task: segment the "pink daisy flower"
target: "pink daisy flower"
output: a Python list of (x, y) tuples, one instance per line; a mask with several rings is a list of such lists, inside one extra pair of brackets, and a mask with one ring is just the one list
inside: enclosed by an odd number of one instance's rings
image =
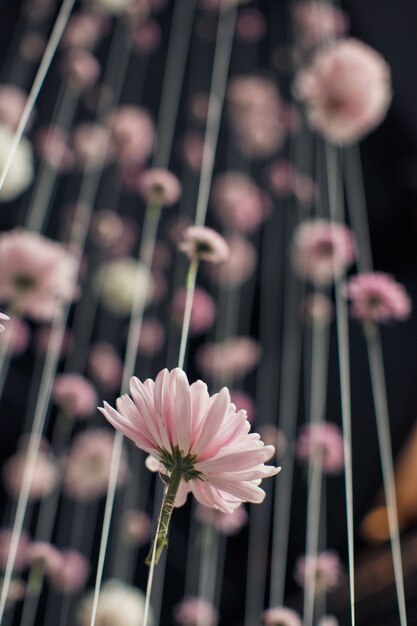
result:
[(260, 357), (260, 348), (258, 343), (254, 339), (247, 337), (236, 337), (222, 342), (214, 343), (207, 343), (200, 347), (197, 353), (197, 362), (198, 366), (205, 376), (220, 376), (228, 378), (240, 378), (244, 376), (255, 367)]
[(302, 626), (302, 621), (299, 615), (294, 610), (284, 607), (273, 607), (263, 612), (263, 618), (264, 626)]
[(312, 2), (303, 0), (295, 3), (292, 10), (292, 16), (295, 24), (297, 40), (303, 47), (308, 48), (315, 47), (336, 37), (344, 35), (348, 31), (349, 20), (346, 14), (336, 7), (318, 2)]
[[(192, 305), (190, 324), (190, 334), (195, 335), (205, 333), (214, 323), (216, 316), (216, 308), (214, 300), (205, 290), (197, 287), (195, 290)], [(186, 289), (182, 287), (175, 292), (171, 306), (171, 314), (176, 324), (181, 327), (183, 320), (186, 298), (187, 294)]]
[(118, 158), (124, 167), (131, 166), (139, 166), (143, 165), (152, 152), (155, 135), (155, 129), (153, 121), (148, 111), (142, 107), (126, 106), (120, 106), (106, 118), (106, 125), (111, 131)]
[(179, 179), (169, 171), (165, 169), (152, 168), (144, 171), (139, 177), (138, 182), (138, 190), (146, 202), (167, 206), (175, 204), (179, 200), (181, 193), (181, 185)]
[(300, 71), (296, 78), (294, 88), (296, 97), (305, 105), (308, 119), (312, 127), (326, 137), (330, 141), (344, 145), (350, 144), (360, 139), (374, 129), (384, 118), (391, 101), (390, 68), (377, 52), (360, 41), (351, 38), (332, 43), (318, 52), (310, 66)]
[(382, 272), (371, 272), (357, 275), (351, 278), (347, 284), (347, 294), (351, 302), (351, 312), (354, 317), (363, 320), (371, 320), (384, 323), (395, 321), (401, 321), (407, 319), (411, 313), (412, 303), (403, 285), (399, 283), (390, 275)]
[(335, 277), (340, 277), (353, 262), (355, 258), (355, 243), (350, 229), (340, 224), (334, 224), (322, 219), (304, 220), (295, 230), (292, 246), (292, 258), (294, 269), (300, 277), (320, 285), (330, 285)]
[(183, 601), (174, 607), (174, 619), (179, 626), (217, 626), (219, 619), (218, 613), (212, 604), (207, 599), (189, 596), (184, 598)]
[(80, 90), (90, 89), (96, 82), (100, 73), (100, 65), (98, 61), (89, 51), (80, 49), (71, 49), (65, 56), (60, 69), (73, 88)]
[(237, 534), (248, 521), (248, 516), (243, 505), (239, 506), (233, 511), (229, 513), (224, 513), (216, 509), (206, 507), (202, 505), (198, 505), (196, 509), (196, 517), (200, 523), (212, 526), (220, 533), (229, 536)]
[(327, 422), (316, 424), (308, 424), (302, 427), (296, 443), (296, 457), (302, 463), (307, 464), (317, 459), (321, 458), (323, 471), (328, 474), (337, 474), (343, 471), (344, 464), (343, 447), (343, 441), (340, 429), (334, 424)]
[(77, 161), (77, 165), (88, 170), (93, 170), (106, 165), (113, 160), (115, 154), (115, 150), (110, 132), (106, 127), (97, 123), (84, 122), (77, 125), (72, 134), (72, 145)]
[(79, 418), (85, 418), (91, 415), (95, 411), (97, 403), (97, 394), (92, 384), (85, 378), (79, 374), (71, 373), (58, 375), (55, 380), (52, 391), (52, 397), (54, 401), (67, 416)]
[(308, 556), (298, 558), (295, 566), (294, 577), (297, 583), (303, 588), (306, 583), (307, 577), (313, 573), (315, 577), (315, 589), (318, 594), (330, 591), (336, 588), (340, 582), (342, 570), (340, 560), (335, 551), (326, 551), (317, 555), (317, 558)]
[(226, 241), (221, 235), (211, 228), (202, 226), (190, 226), (183, 232), (183, 239), (178, 246), (180, 250), (184, 252), (188, 257), (192, 261), (197, 259), (207, 261), (211, 263), (220, 263), (227, 260), (229, 252), (228, 246)]
[(75, 285), (78, 264), (74, 256), (60, 244), (52, 241), (40, 235), (19, 229), (0, 234), (0, 300), (10, 302), (12, 308), (16, 308), (20, 314), (25, 315), (37, 321), (51, 320), (59, 311), (62, 305), (73, 300), (77, 293)]
[(76, 593), (83, 589), (86, 585), (90, 569), (89, 562), (82, 554), (75, 550), (69, 549), (61, 551), (61, 560), (60, 567), (50, 574), (50, 581), (54, 590), (67, 594), (71, 594)]

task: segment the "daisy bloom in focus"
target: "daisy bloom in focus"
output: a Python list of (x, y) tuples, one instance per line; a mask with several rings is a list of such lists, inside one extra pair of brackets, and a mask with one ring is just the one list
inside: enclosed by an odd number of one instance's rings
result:
[(326, 220), (320, 219), (304, 220), (295, 230), (292, 246), (292, 258), (294, 269), (298, 276), (319, 285), (330, 285), (335, 277), (339, 279), (355, 259), (355, 245), (352, 233), (349, 228), (341, 224), (333, 224)]
[(330, 141), (344, 145), (348, 145), (360, 139), (378, 126), (385, 116), (392, 97), (389, 67), (379, 53), (358, 40), (351, 38), (329, 44), (317, 53), (309, 67), (300, 70), (295, 81), (294, 91), (296, 96), (305, 106), (310, 125)]
[(176, 623), (180, 626), (217, 626), (219, 619), (218, 613), (212, 604), (204, 598), (201, 598), (189, 596), (184, 598), (179, 604), (174, 607), (174, 618)]
[[(5, 314), (0, 312), (0, 320), (2, 321), (6, 321), (10, 320), (10, 317)], [(3, 332), (7, 328), (2, 324), (0, 324), (0, 333)]]
[[(107, 624), (113, 626), (142, 626), (144, 617), (145, 599), (145, 595), (137, 588), (115, 579), (111, 579), (104, 583), (100, 591), (97, 611), (96, 624)], [(78, 608), (77, 614), (79, 626), (90, 626), (93, 606), (93, 598), (94, 594), (90, 592), (81, 602)], [(152, 615), (147, 623), (152, 626), (153, 620)]]
[(187, 255), (190, 261), (197, 260), (201, 260), (216, 264), (227, 260), (229, 252), (228, 246), (224, 238), (214, 230), (208, 227), (200, 226), (190, 226), (184, 232), (182, 241), (179, 244), (179, 249)]
[(330, 591), (337, 587), (340, 581), (341, 575), (341, 564), (338, 555), (333, 551), (326, 551), (319, 554), (315, 557), (307, 556), (298, 558), (295, 566), (294, 577), (297, 583), (303, 588), (310, 573), (314, 573), (315, 579), (315, 587), (316, 593), (322, 593)]
[(225, 388), (210, 397), (206, 385), (200, 380), (190, 385), (185, 372), (178, 368), (169, 371), (164, 368), (154, 380), (148, 379), (143, 383), (133, 376), (130, 381), (130, 391), (132, 398), (126, 394), (117, 400), (117, 411), (105, 402), (101, 411), (109, 422), (153, 458), (165, 480), (167, 488), (161, 511), (160, 531), (156, 539), (156, 553), (157, 559), (167, 543), (168, 527), (174, 504), (180, 506), (185, 503), (188, 492), (192, 492), (199, 503), (226, 512), (231, 512), (243, 502), (261, 503), (266, 494), (259, 486), (262, 479), (277, 474), (280, 468), (264, 465), (275, 453), (273, 446), (265, 446), (257, 433), (249, 433), (250, 427), (245, 411), (236, 412), (236, 408), (230, 401), (229, 389)]
[(327, 474), (337, 474), (343, 471), (344, 464), (343, 445), (342, 435), (340, 429), (334, 424), (326, 422), (325, 423), (309, 424), (302, 427), (296, 443), (295, 455), (300, 462), (305, 464), (312, 463), (317, 460), (321, 461), (323, 470)]
[(181, 193), (181, 184), (177, 177), (169, 171), (164, 169), (152, 168), (141, 173), (138, 180), (138, 191), (147, 203), (158, 206), (167, 206), (175, 204), (179, 200)]
[(357, 275), (348, 280), (347, 287), (347, 295), (351, 301), (351, 313), (354, 317), (364, 321), (371, 320), (375, 322), (387, 323), (393, 321), (402, 321), (406, 319), (410, 316), (412, 305), (411, 301), (403, 285), (399, 283), (390, 275), (382, 272), (370, 272)]
[(293, 610), (288, 608), (282, 607), (276, 607), (266, 610), (263, 614), (263, 618), (264, 626), (302, 626), (302, 621), (299, 615)]

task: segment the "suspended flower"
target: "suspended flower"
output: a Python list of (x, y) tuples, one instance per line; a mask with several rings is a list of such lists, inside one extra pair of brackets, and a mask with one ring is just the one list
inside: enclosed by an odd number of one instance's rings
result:
[(403, 285), (399, 283), (390, 275), (382, 272), (369, 272), (352, 277), (347, 284), (347, 294), (351, 302), (351, 312), (353, 316), (364, 321), (369, 320), (380, 323), (387, 323), (393, 321), (402, 321), (406, 319), (410, 316), (412, 305), (411, 301)]
[(72, 169), (75, 162), (75, 157), (73, 152), (69, 145), (67, 133), (62, 129), (56, 126), (48, 126), (37, 129), (35, 140), (36, 149), (40, 157), (47, 162), (49, 166), (59, 172), (67, 172)]
[(266, 20), (263, 14), (258, 10), (252, 7), (242, 10), (238, 13), (236, 23), (236, 38), (241, 41), (248, 44), (256, 43), (262, 39), (266, 32)]
[[(0, 320), (2, 321), (6, 321), (10, 320), (10, 317), (5, 314), (0, 312)], [(5, 331), (6, 329), (6, 327), (2, 324), (0, 324), (0, 333)]]
[[(15, 571), (19, 572), (28, 566), (28, 552), (31, 541), (28, 534), (23, 530), (18, 541), (15, 561), (14, 566)], [(0, 568), (5, 571), (12, 539), (12, 529), (6, 528), (2, 528), (0, 531)]]
[(292, 16), (295, 24), (297, 43), (306, 48), (313, 48), (323, 43), (327, 43), (331, 40), (335, 38), (346, 34), (349, 24), (349, 19), (345, 12), (335, 6), (324, 4), (320, 2), (311, 2), (303, 0), (297, 2), (293, 5), (292, 12)]
[(196, 517), (200, 523), (212, 526), (216, 529), (216, 531), (225, 535), (230, 536), (237, 534), (248, 521), (248, 516), (243, 505), (239, 506), (233, 511), (229, 513), (225, 513), (216, 509), (207, 507), (202, 505), (197, 505), (196, 512)]
[(91, 346), (88, 361), (88, 368), (91, 376), (96, 382), (100, 386), (109, 391), (117, 391), (120, 387), (122, 378), (123, 364), (118, 354), (112, 345), (104, 341), (100, 341)]
[(246, 282), (253, 274), (256, 267), (257, 259), (256, 249), (249, 240), (236, 233), (227, 237), (226, 241), (229, 248), (229, 255), (227, 260), (215, 265), (211, 265), (207, 267), (207, 272), (210, 278), (221, 286), (226, 288), (231, 287), (236, 287)]
[(296, 456), (299, 461), (304, 464), (312, 463), (316, 460), (321, 460), (323, 471), (328, 474), (337, 474), (343, 471), (344, 464), (343, 445), (343, 439), (339, 428), (334, 424), (326, 422), (315, 424), (308, 424), (302, 427), (296, 443)]
[(98, 61), (88, 50), (79, 49), (71, 49), (65, 56), (61, 66), (62, 72), (72, 87), (78, 90), (83, 90), (90, 89), (96, 82), (100, 74), (100, 65)]
[(149, 302), (153, 294), (154, 287), (152, 278), (146, 266), (131, 257), (121, 257), (103, 264), (96, 272), (94, 280), (96, 289), (100, 295), (103, 304), (109, 311), (115, 315), (125, 316), (130, 314), (134, 298), (137, 298), (139, 293), (143, 307)]
[(331, 591), (338, 586), (341, 576), (341, 564), (338, 555), (333, 551), (326, 551), (317, 555), (317, 557), (307, 556), (298, 558), (295, 567), (294, 577), (297, 583), (302, 587), (304, 587), (309, 576), (312, 572), (315, 578), (315, 589), (318, 594)]
[(57, 374), (52, 390), (52, 397), (54, 401), (65, 414), (71, 417), (78, 418), (85, 418), (91, 415), (95, 411), (97, 403), (97, 394), (92, 384), (84, 377), (75, 373)]
[(299, 615), (293, 610), (288, 608), (282, 607), (275, 607), (264, 611), (263, 616), (264, 626), (302, 626), (302, 621)]
[(54, 590), (66, 594), (71, 594), (76, 593), (85, 587), (88, 578), (90, 567), (87, 559), (79, 552), (75, 550), (69, 549), (61, 551), (61, 560), (60, 567), (50, 574), (50, 582)]
[(65, 48), (92, 49), (95, 47), (99, 40), (108, 29), (108, 19), (96, 12), (84, 10), (71, 15), (62, 37), (60, 44)]
[(338, 621), (334, 616), (330, 615), (326, 615), (320, 619), (317, 625), (318, 626), (339, 626), (339, 622)]
[(77, 161), (77, 165), (88, 170), (92, 170), (99, 169), (109, 164), (113, 159), (115, 155), (115, 151), (110, 132), (106, 127), (97, 123), (84, 122), (77, 125), (72, 134), (72, 145)]
[[(137, 588), (126, 584), (118, 580), (112, 579), (103, 584), (99, 596), (96, 621), (97, 624), (108, 624), (112, 626), (142, 626), (144, 617), (145, 597), (143, 593)], [(90, 626), (93, 606), (93, 594), (91, 593), (84, 598), (79, 605), (77, 613), (79, 626)], [(151, 614), (148, 624), (152, 626), (153, 620)]]
[(159, 23), (155, 20), (150, 18), (143, 22), (139, 22), (132, 34), (132, 40), (133, 50), (139, 54), (148, 55), (158, 49), (162, 39), (162, 32)]
[(135, 166), (144, 164), (152, 152), (155, 136), (155, 128), (152, 118), (147, 110), (141, 107), (127, 106), (125, 105), (118, 108), (109, 115), (106, 119), (106, 125), (110, 129), (118, 158), (124, 167), (135, 165)]
[(95, 244), (100, 247), (103, 254), (106, 258), (112, 258), (129, 254), (135, 246), (138, 236), (138, 231), (136, 222), (127, 216), (122, 216), (114, 211), (107, 209), (102, 209), (93, 214), (91, 225), (91, 235)]
[(132, 546), (140, 547), (149, 542), (151, 535), (151, 518), (146, 512), (132, 509), (124, 512), (121, 517), (121, 535), (124, 542)]
[(181, 193), (181, 184), (177, 177), (166, 169), (153, 168), (144, 171), (139, 177), (138, 182), (138, 190), (146, 202), (160, 206), (167, 205), (167, 206), (175, 204), (179, 200)]
[(224, 238), (214, 230), (208, 227), (189, 226), (183, 234), (183, 239), (179, 244), (179, 249), (186, 254), (191, 261), (195, 260), (206, 261), (216, 264), (227, 260), (229, 251), (228, 246)]
[[(13, 200), (22, 194), (32, 182), (34, 174), (33, 163), (33, 153), (32, 146), (28, 139), (22, 138), (18, 145), (6, 178), (0, 192), (0, 202), (5, 202)], [(14, 133), (9, 127), (4, 124), (0, 124), (0, 174), (7, 162), (14, 138)]]
[[(214, 323), (216, 315), (216, 307), (213, 298), (204, 290), (197, 287), (194, 292), (189, 330), (191, 335), (198, 335), (206, 332), (211, 328)], [(183, 321), (186, 298), (186, 288), (180, 288), (175, 292), (171, 306), (171, 310), (172, 316), (176, 324), (181, 327)]]
[(305, 105), (308, 119), (312, 127), (323, 135), (330, 141), (344, 145), (351, 144), (370, 132), (383, 120), (391, 101), (390, 68), (377, 52), (363, 43), (352, 38), (330, 44), (317, 53), (310, 66), (299, 71), (295, 81), (294, 90), (296, 97)]
[(0, 123), (4, 124), (14, 131), (17, 129), (27, 102), (27, 96), (21, 89), (14, 85), (10, 84), (0, 84)]
[(205, 376), (217, 377), (224, 377), (234, 379), (243, 377), (253, 369), (257, 363), (260, 357), (260, 350), (259, 345), (254, 339), (247, 337), (239, 337), (216, 343), (207, 343), (200, 347), (196, 356), (198, 366)]
[(45, 541), (35, 541), (28, 547), (28, 562), (32, 567), (43, 570), (48, 576), (54, 577), (56, 573), (60, 570), (63, 564), (63, 558), (61, 552), (54, 546), (50, 543)]
[(148, 317), (143, 320), (139, 340), (138, 350), (140, 354), (146, 357), (152, 357), (159, 353), (164, 345), (165, 341), (165, 330), (163, 325), (155, 318)]
[(217, 626), (219, 619), (218, 612), (210, 602), (204, 598), (201, 598), (189, 596), (184, 598), (181, 602), (174, 607), (174, 619), (179, 626)]

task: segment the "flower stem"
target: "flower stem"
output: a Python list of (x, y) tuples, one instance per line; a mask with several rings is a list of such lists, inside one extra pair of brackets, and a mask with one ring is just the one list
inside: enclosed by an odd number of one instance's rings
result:
[(185, 304), (182, 328), (178, 363), (178, 367), (182, 369), (184, 368), (184, 363), (191, 318), (193, 301), (195, 291), (196, 281), (199, 264), (199, 259), (194, 259), (190, 263), (186, 278), (186, 300)]
[(162, 502), (157, 531), (155, 538), (150, 551), (145, 561), (149, 566), (154, 558), (155, 565), (157, 563), (164, 549), (168, 544), (168, 538), (169, 526), (174, 506), (176, 495), (183, 476), (182, 468), (175, 464), (167, 483)]

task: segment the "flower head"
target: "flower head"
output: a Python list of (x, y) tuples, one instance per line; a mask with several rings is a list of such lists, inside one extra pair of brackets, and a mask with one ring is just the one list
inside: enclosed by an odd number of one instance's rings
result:
[[(14, 570), (18, 572), (25, 568), (28, 562), (28, 556), (30, 544), (30, 537), (23, 531), (20, 535), (17, 547), (17, 551), (14, 566)], [(12, 540), (12, 529), (6, 528), (2, 528), (0, 531), (0, 568), (5, 570)]]
[(201, 371), (207, 376), (219, 376), (234, 379), (239, 378), (244, 376), (255, 367), (260, 357), (260, 348), (257, 342), (253, 339), (249, 337), (236, 337), (222, 342), (212, 343), (207, 343), (201, 346), (197, 353), (197, 364)]
[(61, 560), (60, 567), (50, 575), (51, 583), (52, 587), (57, 591), (67, 594), (75, 593), (83, 589), (87, 581), (90, 567), (86, 558), (76, 550), (69, 549), (61, 551)]
[(328, 474), (337, 474), (343, 471), (344, 464), (343, 447), (343, 440), (340, 430), (335, 424), (329, 423), (320, 423), (318, 424), (307, 424), (302, 428), (296, 443), (296, 455), (298, 460), (305, 464), (320, 459), (323, 467), (323, 471)]
[(176, 499), (177, 506), (184, 503), (187, 494), (190, 490), (201, 504), (228, 512), (236, 508), (242, 501), (261, 502), (266, 494), (259, 486), (261, 479), (277, 474), (280, 469), (263, 464), (274, 454), (273, 446), (265, 446), (256, 433), (249, 434), (250, 427), (245, 411), (236, 412), (227, 388), (210, 397), (205, 384), (200, 380), (190, 385), (185, 373), (178, 368), (171, 371), (161, 370), (155, 381), (148, 379), (143, 383), (133, 376), (130, 382), (131, 399), (127, 394), (117, 400), (117, 411), (106, 403), (101, 411), (108, 421), (158, 462), (163, 472), (170, 473), (175, 469), (181, 470), (182, 480)]
[[(33, 168), (33, 156), (32, 145), (26, 138), (22, 138), (17, 147), (12, 163), (0, 192), (0, 201), (3, 202), (13, 200), (22, 194), (32, 181), (34, 173)], [(7, 161), (14, 138), (14, 132), (6, 125), (0, 123), (0, 171), (2, 171)]]
[(88, 361), (88, 368), (91, 376), (96, 382), (100, 386), (109, 391), (116, 391), (120, 386), (122, 378), (123, 364), (118, 354), (112, 345), (104, 341), (100, 341), (91, 346)]
[(293, 610), (288, 608), (282, 607), (275, 607), (264, 611), (263, 616), (264, 626), (302, 626), (302, 621), (299, 615)]
[(191, 261), (195, 259), (207, 261), (213, 263), (220, 263), (227, 260), (229, 251), (228, 246), (224, 238), (214, 230), (208, 227), (198, 226), (190, 226), (184, 231), (183, 238), (179, 245), (179, 249), (185, 253)]
[(147, 302), (148, 303), (153, 294), (154, 285), (148, 269), (144, 264), (131, 257), (120, 257), (104, 264), (97, 269), (95, 276), (95, 284), (96, 290), (100, 293), (102, 302), (107, 309), (113, 314), (119, 316), (124, 316), (130, 314), (134, 298), (138, 297), (138, 291), (144, 307)]
[(126, 511), (122, 514), (121, 525), (121, 532), (123, 541), (132, 546), (137, 546), (139, 547), (145, 545), (149, 540), (151, 536), (151, 518), (146, 512), (132, 509)]
[(248, 516), (243, 505), (238, 507), (229, 513), (224, 513), (216, 509), (207, 507), (199, 504), (196, 509), (196, 518), (202, 523), (214, 527), (218, 532), (228, 536), (236, 535), (248, 521)]
[(110, 114), (106, 120), (106, 124), (111, 131), (118, 158), (123, 166), (142, 165), (150, 155), (152, 151), (154, 141), (155, 131), (153, 120), (147, 110), (141, 107), (127, 106), (121, 106)]
[(97, 394), (92, 384), (85, 378), (79, 374), (71, 373), (58, 375), (55, 380), (52, 391), (52, 397), (56, 404), (68, 415), (72, 417), (84, 418), (90, 416), (95, 410), (97, 403)]
[(329, 591), (337, 587), (340, 581), (341, 573), (341, 565), (338, 555), (333, 551), (326, 551), (319, 554), (315, 557), (305, 556), (307, 557), (301, 557), (297, 560), (294, 575), (295, 580), (303, 588), (309, 575), (313, 573), (315, 577), (315, 585), (316, 593), (321, 593)]
[(326, 615), (320, 619), (317, 625), (318, 626), (339, 626), (339, 623), (335, 616), (330, 615)]
[(391, 100), (390, 70), (387, 64), (377, 52), (360, 41), (351, 38), (332, 43), (318, 52), (309, 67), (300, 70), (295, 82), (295, 95), (304, 103), (311, 126), (331, 141), (344, 145), (357, 141), (376, 127), (384, 118)]
[(223, 287), (236, 287), (247, 281), (253, 273), (255, 269), (257, 261), (257, 255), (256, 250), (251, 241), (236, 233), (226, 238), (229, 249), (229, 255), (227, 260), (217, 265), (210, 265), (207, 269), (210, 278)]
[(164, 169), (153, 168), (144, 171), (139, 177), (138, 182), (138, 190), (146, 202), (156, 204), (161, 206), (165, 205), (169, 206), (174, 204), (179, 200), (181, 193), (181, 185), (177, 177), (169, 171)]
[(399, 283), (390, 275), (382, 272), (368, 272), (353, 277), (348, 281), (347, 288), (347, 294), (351, 302), (351, 312), (353, 316), (359, 319), (385, 323), (393, 321), (401, 321), (407, 319), (410, 314), (412, 306), (411, 301), (403, 285)]
[(61, 552), (54, 546), (51, 543), (43, 541), (36, 541), (29, 546), (28, 553), (28, 561), (32, 567), (38, 567), (43, 569), (48, 575), (53, 577), (61, 568), (63, 564), (63, 558)]
[(337, 36), (344, 35), (348, 28), (349, 21), (347, 15), (342, 11), (334, 6), (321, 3), (322, 2), (311, 2), (304, 0), (300, 0), (295, 3), (292, 11), (292, 15), (295, 25), (297, 37), (297, 41), (305, 48), (311, 48), (321, 44)]
[[(144, 594), (138, 589), (115, 579), (106, 582), (102, 587), (99, 596), (96, 624), (108, 624), (112, 626), (142, 626), (144, 617), (145, 599)], [(91, 593), (84, 598), (81, 602), (78, 609), (78, 624), (81, 626), (90, 626), (93, 603), (93, 594)], [(153, 622), (152, 616), (149, 622), (151, 626)]]
[[(213, 298), (203, 289), (197, 287), (195, 290), (192, 305), (189, 334), (196, 335), (204, 333), (214, 324), (216, 314), (216, 307)], [(174, 295), (171, 307), (172, 316), (176, 324), (180, 327), (182, 323), (184, 314), (186, 298), (186, 288), (179, 288)]]
[[(60, 472), (57, 461), (45, 440), (41, 440), (40, 447), (33, 470), (29, 494), (30, 501), (36, 501), (46, 497), (55, 489), (60, 480)], [(19, 495), (23, 481), (27, 459), (27, 450), (28, 440), (24, 437), (19, 444), (19, 450), (7, 460), (2, 469), (2, 473), (3, 479), (6, 489), (16, 499)]]
[(219, 618), (218, 613), (212, 604), (207, 600), (203, 598), (199, 598), (190, 596), (185, 598), (178, 604), (174, 608), (174, 616), (176, 623), (180, 626), (217, 626)]

